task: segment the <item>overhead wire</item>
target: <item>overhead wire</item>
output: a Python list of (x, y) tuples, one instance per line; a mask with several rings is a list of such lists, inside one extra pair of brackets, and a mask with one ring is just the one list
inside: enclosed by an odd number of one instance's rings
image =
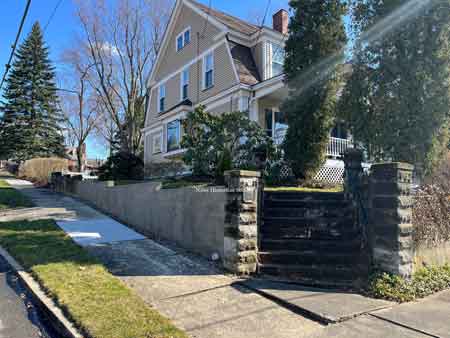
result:
[(29, 11), (29, 8), (31, 4), (31, 0), (28, 0), (23, 14), (22, 17), (19, 27), (14, 43), (12, 46), (11, 54), (7, 63), (5, 66), (5, 71), (0, 84), (0, 92), (6, 78), (10, 68), (11, 68), (11, 63), (14, 56), (17, 45), (18, 42), (22, 31), (25, 20)]

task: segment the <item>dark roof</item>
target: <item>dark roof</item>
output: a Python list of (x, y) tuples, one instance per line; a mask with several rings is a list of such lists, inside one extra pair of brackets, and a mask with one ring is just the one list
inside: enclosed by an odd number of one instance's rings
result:
[(237, 72), (241, 82), (245, 84), (252, 85), (256, 84), (260, 82), (260, 78), (257, 67), (255, 62), (250, 48), (230, 41), (230, 46), (232, 57), (236, 67)]
[(244, 21), (243, 20), (228, 14), (221, 12), (199, 3), (193, 0), (190, 0), (193, 4), (206, 13), (212, 16), (220, 22), (228, 27), (232, 29), (240, 32), (247, 35), (251, 35), (259, 31), (260, 27), (257, 26)]

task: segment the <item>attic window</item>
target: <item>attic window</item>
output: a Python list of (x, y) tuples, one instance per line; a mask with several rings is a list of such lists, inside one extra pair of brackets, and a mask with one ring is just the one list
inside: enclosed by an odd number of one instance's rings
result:
[(177, 36), (176, 41), (176, 48), (177, 52), (184, 48), (184, 47), (190, 43), (191, 39), (191, 29), (192, 28), (188, 27)]

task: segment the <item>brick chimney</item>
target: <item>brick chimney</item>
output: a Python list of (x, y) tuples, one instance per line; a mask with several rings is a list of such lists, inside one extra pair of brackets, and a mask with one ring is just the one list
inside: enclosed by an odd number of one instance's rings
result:
[(283, 35), (287, 35), (288, 33), (289, 15), (287, 11), (283, 9), (281, 9), (273, 15), (273, 29), (283, 34)]

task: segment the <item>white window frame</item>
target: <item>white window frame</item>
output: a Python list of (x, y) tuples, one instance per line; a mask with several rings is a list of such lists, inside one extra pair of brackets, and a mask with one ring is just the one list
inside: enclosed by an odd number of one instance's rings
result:
[[(202, 67), (202, 86), (203, 90), (206, 90), (214, 86), (214, 82), (215, 82), (214, 78), (215, 72), (214, 61), (215, 63), (214, 56), (214, 51), (212, 51), (204, 56), (203, 58)], [(211, 72), (212, 70), (212, 76), (211, 85), (207, 87), (206, 84), (206, 75), (207, 71), (211, 71), (206, 69), (206, 61), (208, 57), (210, 57), (211, 55), (212, 63), (212, 67)]]
[[(180, 74), (180, 100), (181, 102), (188, 99), (189, 98), (189, 94), (190, 76), (190, 72), (189, 67), (187, 67), (181, 71)], [(186, 97), (183, 97), (183, 89), (184, 85), (187, 85), (188, 87), (187, 92), (188, 90), (187, 95)], [(183, 81), (185, 72), (187, 72), (187, 81), (185, 84)]]
[[(162, 83), (158, 88), (158, 95), (157, 108), (158, 113), (163, 113), (166, 109), (166, 93), (167, 89), (166, 87), (166, 83)], [(164, 98), (164, 110), (161, 110), (161, 99)], [(163, 94), (161, 93), (164, 92), (164, 96), (160, 96)], [(162, 88), (164, 88), (163, 92), (162, 89)]]
[[(163, 135), (162, 131), (157, 134), (154, 134), (152, 137), (152, 154), (159, 154), (163, 152)], [(156, 143), (159, 139), (159, 150), (158, 147), (156, 145)]]
[[(186, 28), (176, 36), (175, 43), (175, 50), (178, 52), (184, 49), (185, 46), (189, 44), (192, 40), (191, 28), (190, 26)], [(188, 30), (189, 32), (189, 40), (186, 44), (185, 38), (185, 34)], [(178, 46), (178, 41), (181, 36), (182, 41), (182, 45), (180, 49)]]

